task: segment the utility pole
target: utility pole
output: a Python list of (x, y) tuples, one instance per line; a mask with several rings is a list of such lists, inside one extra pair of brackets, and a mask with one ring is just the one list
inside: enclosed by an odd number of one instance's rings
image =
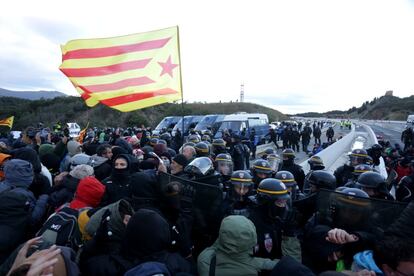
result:
[(240, 102), (244, 102), (244, 84), (242, 83), (240, 87)]

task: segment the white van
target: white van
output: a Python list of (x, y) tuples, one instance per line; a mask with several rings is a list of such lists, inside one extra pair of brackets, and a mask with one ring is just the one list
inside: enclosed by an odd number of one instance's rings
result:
[(214, 138), (222, 138), (222, 131), (226, 129), (230, 130), (234, 133), (240, 134), (245, 128), (247, 137), (249, 137), (250, 132), (254, 127), (255, 131), (255, 135), (259, 139), (263, 138), (269, 131), (269, 122), (267, 114), (252, 113), (254, 114), (242, 113), (235, 113), (237, 114), (226, 115), (223, 120), (221, 125)]
[(67, 123), (67, 127), (69, 131), (69, 136), (72, 138), (77, 138), (79, 136), (81, 129), (79, 125), (75, 122), (71, 123)]

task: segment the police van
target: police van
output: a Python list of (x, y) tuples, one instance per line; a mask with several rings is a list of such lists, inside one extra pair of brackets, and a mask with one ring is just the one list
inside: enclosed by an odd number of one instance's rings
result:
[(269, 131), (269, 122), (267, 114), (253, 113), (234, 113), (236, 114), (226, 115), (223, 120), (220, 127), (215, 136), (215, 138), (221, 138), (224, 130), (231, 130), (231, 132), (240, 135), (245, 130), (245, 136), (249, 137), (253, 128), (255, 131), (255, 140), (260, 141)]
[(164, 130), (162, 129), (168, 130), (170, 127), (172, 130), (177, 123), (182, 117), (180, 116), (169, 116), (167, 117), (166, 117), (162, 120), (160, 122), (153, 131), (153, 134), (159, 134)]
[(196, 125), (195, 130), (201, 133), (202, 132), (209, 129), (210, 130), (212, 131), (213, 135), (216, 133), (219, 128), (221, 124), (221, 123), (225, 117), (225, 115), (213, 114), (209, 115), (204, 116), (202, 120)]
[[(172, 131), (172, 135), (175, 136), (177, 132), (177, 130), (180, 130), (181, 134), (185, 134), (183, 135), (186, 136), (189, 134), (189, 130), (195, 128), (197, 124), (201, 121), (204, 116), (194, 115), (192, 116), (187, 116), (181, 117), (181, 118), (176, 124)], [(183, 124), (184, 126), (184, 132), (183, 129)], [(184, 122), (183, 120), (184, 118)]]

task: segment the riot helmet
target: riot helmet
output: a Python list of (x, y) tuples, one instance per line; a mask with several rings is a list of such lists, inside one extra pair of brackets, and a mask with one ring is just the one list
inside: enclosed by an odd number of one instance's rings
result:
[(384, 177), (380, 174), (376, 172), (365, 172), (361, 174), (358, 178), (356, 185), (370, 196), (370, 197), (384, 199), (388, 197), (388, 193), (386, 181)]
[(261, 181), (258, 187), (256, 196), (257, 202), (263, 208), (267, 209), (267, 213), (270, 217), (274, 218), (279, 217), (283, 217), (288, 206), (288, 202), (290, 198), (288, 191), (285, 185), (279, 180), (272, 178), (268, 178)]
[(195, 148), (197, 155), (197, 157), (205, 157), (209, 156), (210, 150), (209, 145), (204, 142), (199, 142), (195, 145), (194, 149)]
[(242, 170), (238, 170), (233, 172), (230, 179), (232, 188), (231, 190), (231, 194), (233, 198), (239, 200), (239, 201), (243, 201), (246, 196), (247, 195), (248, 195), (252, 188), (253, 184), (252, 177), (249, 171)]
[(318, 156), (315, 155), (310, 158), (309, 157), (308, 163), (310, 167), (310, 170), (314, 171), (315, 170), (323, 170), (325, 167), (322, 159)]
[(219, 138), (220, 139), (214, 139), (212, 143), (213, 148), (213, 152), (216, 154), (218, 154), (226, 152), (226, 143), (223, 139)]
[(201, 139), (201, 141), (204, 141), (211, 142), (211, 139), (209, 135), (206, 135), (204, 134)]
[(308, 193), (312, 193), (317, 192), (320, 188), (325, 189), (334, 190), (336, 187), (336, 179), (334, 175), (326, 171), (322, 170), (319, 170), (315, 171), (311, 171), (305, 178), (304, 188), (304, 192)]
[(279, 180), (283, 183), (284, 183), (288, 190), (291, 189), (297, 185), (297, 183), (294, 178), (294, 176), (291, 172), (287, 171), (280, 171), (276, 173), (275, 178)]
[(277, 172), (279, 168), (281, 161), (280, 156), (275, 153), (271, 154), (270, 153), (267, 157), (267, 160), (269, 163), (273, 172)]
[(214, 169), (213, 164), (210, 158), (206, 157), (198, 157), (200, 158), (196, 158), (185, 167), (184, 171), (194, 176), (206, 176), (214, 172)]
[(260, 183), (257, 190), (257, 195), (261, 200), (270, 201), (274, 201), (278, 199), (288, 199), (289, 195), (286, 186), (280, 180), (272, 178), (266, 178), (268, 179), (263, 179)]
[(187, 141), (187, 142), (191, 142), (196, 144), (200, 142), (200, 137), (196, 134), (192, 134), (188, 136)]
[(359, 179), (357, 178), (363, 173), (368, 172), (372, 172), (372, 167), (366, 164), (360, 164), (356, 166), (355, 167), (353, 173), (355, 179)]
[(233, 172), (233, 162), (231, 156), (228, 154), (223, 153), (218, 155), (217, 155), (215, 159), (216, 165), (216, 169), (221, 175), (226, 176), (231, 176)]
[(368, 155), (366, 150), (362, 149), (355, 149), (349, 154), (350, 164), (351, 166), (355, 166), (359, 164), (363, 164), (366, 163)]
[(251, 168), (251, 172), (252, 172), (255, 184), (257, 185), (259, 184), (261, 180), (271, 177), (273, 173), (272, 169), (268, 161), (263, 159), (257, 159), (253, 164)]

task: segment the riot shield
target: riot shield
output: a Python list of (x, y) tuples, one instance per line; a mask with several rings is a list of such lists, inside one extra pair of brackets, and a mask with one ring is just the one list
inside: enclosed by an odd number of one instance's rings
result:
[(221, 210), (223, 198), (223, 192), (221, 187), (217, 186), (193, 181), (168, 174), (162, 173), (160, 176), (160, 188), (162, 192), (168, 183), (175, 181), (181, 183), (183, 191), (193, 190), (193, 205), (194, 227), (204, 229), (218, 228), (223, 214)]
[(317, 218), (319, 223), (328, 225), (332, 227), (340, 228), (349, 231), (365, 231), (377, 235), (382, 235), (388, 226), (394, 222), (405, 208), (407, 204), (395, 201), (374, 199), (372, 198), (363, 198), (347, 195), (337, 192), (322, 189), (318, 194), (317, 203)]

